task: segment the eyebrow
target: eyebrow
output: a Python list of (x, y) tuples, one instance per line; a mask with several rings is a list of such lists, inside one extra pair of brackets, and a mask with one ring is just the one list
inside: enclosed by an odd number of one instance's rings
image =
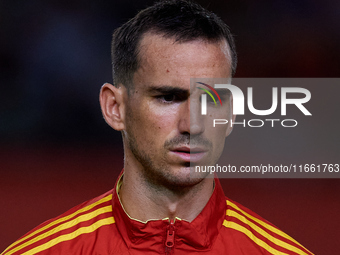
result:
[(146, 90), (150, 93), (154, 93), (169, 94), (185, 94), (190, 95), (189, 90), (167, 85), (162, 86), (162, 85), (158, 86), (151, 86)]

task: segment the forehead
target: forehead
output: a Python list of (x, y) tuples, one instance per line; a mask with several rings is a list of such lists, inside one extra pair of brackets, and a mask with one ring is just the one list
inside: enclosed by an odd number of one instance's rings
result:
[(144, 85), (158, 85), (164, 83), (168, 85), (185, 86), (190, 83), (190, 78), (223, 78), (230, 77), (231, 73), (231, 60), (229, 47), (226, 41), (210, 42), (202, 40), (197, 40), (186, 42), (178, 42), (173, 38), (166, 38), (160, 35), (150, 33), (146, 33), (143, 37), (140, 43), (139, 50), (139, 67), (134, 76), (134, 83), (140, 83), (143, 79)]

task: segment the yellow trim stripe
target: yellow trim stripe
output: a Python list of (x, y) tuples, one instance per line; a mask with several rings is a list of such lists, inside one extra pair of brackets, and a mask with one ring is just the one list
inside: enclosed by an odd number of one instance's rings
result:
[(307, 249), (291, 237), (285, 233), (269, 224), (249, 214), (240, 208), (235, 204), (230, 201), (227, 200), (227, 205), (228, 205), (241, 212), (249, 218), (253, 220), (261, 225), (267, 229), (289, 240), (293, 242), (299, 246), (307, 250), (308, 251)]
[(234, 222), (229, 222), (231, 221), (224, 220), (223, 224), (225, 227), (233, 229), (241, 232), (248, 236), (249, 238), (261, 247), (268, 251), (270, 253), (276, 255), (289, 255), (289, 254), (281, 252), (277, 250), (270, 246), (266, 243), (260, 239), (253, 235), (253, 233), (246, 228)]
[(274, 237), (255, 224), (246, 219), (245, 217), (237, 213), (236, 211), (228, 210), (227, 213), (228, 216), (234, 217), (238, 219), (249, 226), (257, 232), (275, 244), (282, 247), (286, 249), (302, 255), (308, 255), (308, 254), (298, 248), (287, 243), (281, 240)]
[(101, 199), (96, 202), (85, 207), (80, 209), (77, 211), (71, 214), (56, 220), (43, 227), (38, 229), (30, 234), (22, 238), (15, 242), (6, 249), (3, 253), (4, 253), (10, 249), (14, 246), (20, 243), (37, 234), (55, 225), (68, 220), (76, 215), (89, 210), (102, 203), (104, 203), (110, 200), (112, 200), (112, 194), (109, 195)]
[[(18, 251), (30, 245), (56, 233), (73, 227), (79, 223), (87, 221), (101, 214), (109, 212), (112, 212), (112, 206), (105, 206), (107, 207), (100, 208), (90, 213), (82, 215), (70, 221), (64, 223), (36, 237), (20, 245), (9, 251), (6, 255), (10, 255), (17, 251)], [(113, 218), (113, 223), (115, 219), (111, 216), (109, 216)]]
[(98, 221), (90, 226), (80, 228), (73, 232), (68, 234), (62, 235), (46, 243), (32, 249), (26, 252), (21, 254), (22, 255), (32, 255), (50, 248), (64, 241), (72, 240), (73, 239), (83, 234), (94, 232), (97, 229), (103, 226), (113, 224), (115, 220), (111, 217), (110, 217)]

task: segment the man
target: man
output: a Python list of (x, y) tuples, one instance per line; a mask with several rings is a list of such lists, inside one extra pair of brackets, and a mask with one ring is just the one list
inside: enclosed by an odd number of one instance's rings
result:
[[(114, 85), (104, 84), (100, 93), (100, 102), (104, 118), (109, 125), (122, 133), (125, 157), (124, 168), (113, 190), (80, 205), (57, 217), (42, 224), (24, 236), (5, 250), (2, 254), (193, 254), (311, 254), (308, 250), (271, 224), (241, 205), (226, 198), (218, 179), (206, 178), (206, 173), (192, 173), (192, 164), (215, 164), (223, 149), (224, 142), (220, 137), (229, 135), (232, 127), (224, 125), (215, 132), (211, 133), (192, 102), (198, 102), (201, 94), (198, 83), (190, 84), (190, 78), (230, 78), (235, 71), (237, 61), (234, 43), (228, 28), (216, 15), (191, 2), (183, 1), (162, 1), (142, 11), (134, 18), (115, 31), (112, 46), (112, 57), (114, 77)], [(223, 111), (229, 118), (233, 118), (231, 110), (231, 98), (224, 94), (223, 103)]]

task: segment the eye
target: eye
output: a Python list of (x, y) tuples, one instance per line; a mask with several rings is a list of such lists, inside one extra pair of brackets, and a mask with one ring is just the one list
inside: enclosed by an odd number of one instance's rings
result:
[(163, 97), (164, 101), (171, 102), (169, 101), (174, 101), (175, 97), (173, 94), (168, 94), (170, 95), (164, 95)]
[(170, 103), (176, 100), (176, 96), (173, 94), (165, 94), (167, 95), (162, 95), (158, 97), (159, 99), (165, 103)]
[(157, 95), (152, 96), (160, 103), (165, 104), (169, 104), (180, 103), (188, 99), (189, 95), (187, 92), (187, 91), (182, 92), (183, 91), (178, 92), (166, 92), (160, 93)]
[(214, 102), (215, 97), (214, 99), (210, 96), (208, 94), (207, 98), (207, 102), (211, 104), (215, 105), (215, 100)]

